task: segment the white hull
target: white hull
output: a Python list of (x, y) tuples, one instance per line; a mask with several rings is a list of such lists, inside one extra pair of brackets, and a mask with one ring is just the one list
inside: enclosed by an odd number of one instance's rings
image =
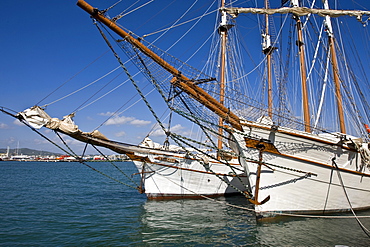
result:
[[(313, 135), (287, 129), (271, 130), (271, 126), (259, 124), (249, 128), (247, 133), (251, 133), (256, 138), (268, 140), (275, 146), (279, 153), (275, 153), (266, 151), (262, 153), (262, 159), (269, 167), (262, 165), (257, 201), (261, 201), (270, 195), (270, 200), (263, 204), (255, 206), (257, 215), (264, 216), (272, 216), (278, 213), (318, 213), (347, 211), (351, 208), (360, 209), (370, 208), (370, 175), (369, 168), (363, 164), (360, 153), (351, 148), (345, 143), (338, 145), (341, 137)], [(251, 158), (255, 161), (259, 161), (259, 150), (246, 146), (244, 139), (241, 135), (236, 137), (244, 156)], [(252, 193), (255, 193), (256, 175), (258, 162), (248, 162), (244, 164), (249, 171)], [(345, 193), (347, 193), (351, 206), (348, 201)], [(338, 177), (342, 177), (342, 183)], [(335, 167), (334, 162), (339, 168)]]
[[(338, 212), (352, 209), (364, 209), (370, 207), (370, 157), (369, 144), (353, 137), (340, 134), (333, 134), (317, 135), (281, 127), (277, 128), (270, 123), (258, 123), (246, 122), (243, 126), (243, 132), (231, 133), (235, 140), (229, 144), (233, 150), (240, 157), (231, 159), (230, 162), (215, 160), (213, 156), (191, 150), (184, 151), (178, 147), (170, 147), (166, 149), (148, 139), (143, 142), (142, 146), (136, 146), (114, 142), (102, 137), (100, 133), (81, 133), (76, 126), (64, 124), (64, 129), (70, 130), (78, 129), (71, 134), (65, 130), (60, 131), (82, 141), (112, 149), (117, 152), (127, 154), (134, 162), (142, 178), (141, 187), (150, 199), (156, 199), (180, 197), (220, 196), (228, 194), (249, 192), (256, 205), (256, 214), (262, 216), (280, 213), (311, 213)], [(258, 166), (262, 167), (259, 181), (257, 178)], [(42, 109), (33, 109), (36, 113)]]
[[(203, 196), (222, 196), (235, 193), (246, 190), (247, 177), (243, 174), (243, 168), (237, 162), (237, 160), (233, 160), (227, 165), (221, 163), (214, 160), (200, 159), (194, 159), (187, 157), (183, 154), (178, 154), (171, 152), (167, 152), (159, 150), (152, 150), (151, 154), (135, 153), (136, 157), (133, 161), (137, 168), (142, 178), (142, 184), (145, 190), (145, 193), (149, 199), (154, 199), (191, 198), (199, 198)], [(144, 156), (147, 160), (144, 162), (139, 160), (138, 156)], [(238, 177), (233, 174), (237, 173)]]

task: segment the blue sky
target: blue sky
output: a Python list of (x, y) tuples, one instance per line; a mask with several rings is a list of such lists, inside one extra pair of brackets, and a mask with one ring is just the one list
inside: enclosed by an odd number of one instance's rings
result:
[[(83, 85), (87, 84), (117, 68), (118, 64), (101, 37), (87, 13), (76, 6), (76, 0), (60, 1), (37, 1), (2, 1), (2, 6), (5, 10), (0, 22), (1, 37), (0, 42), (2, 53), (0, 60), (1, 67), (0, 72), (1, 87), (0, 94), (0, 106), (7, 107), (16, 111), (21, 111), (36, 104), (41, 105), (52, 102), (62, 96), (79, 88)], [(155, 121), (145, 106), (142, 102), (124, 112), (121, 116), (109, 120), (101, 131), (109, 137), (116, 140), (135, 144), (139, 143), (152, 128)], [(0, 113), (0, 148), (11, 147), (9, 148), (26, 147), (41, 150), (58, 150), (35, 133), (8, 116)], [(83, 131), (90, 131), (97, 127), (112, 112), (118, 109), (118, 105), (110, 108), (112, 101), (122, 101), (122, 104), (132, 96), (133, 88), (126, 88), (110, 94), (110, 99), (96, 103), (77, 114), (75, 118), (76, 122)], [(159, 12), (164, 3), (168, 5), (168, 1), (157, 1), (138, 11), (136, 15), (125, 16), (125, 26), (134, 31), (143, 34), (169, 25), (165, 22), (161, 23), (160, 18), (155, 21), (144, 22), (154, 13)], [(76, 94), (63, 101), (48, 106), (46, 110), (51, 116), (60, 118), (72, 112), (84, 100)], [(101, 58), (69, 82), (61, 90), (39, 103), (48, 94), (75, 75), (100, 56)], [(117, 1), (102, 1), (93, 0), (88, 2), (93, 6), (104, 8), (111, 6)], [(121, 75), (110, 87), (110, 89), (128, 79)], [(178, 124), (173, 127), (186, 133), (191, 129)], [(107, 77), (106, 82), (117, 76), (123, 70), (117, 70)], [(168, 11), (166, 17), (174, 20), (179, 16)], [(172, 41), (164, 40), (162, 48), (166, 49)], [(87, 90), (86, 97), (100, 86)], [(161, 109), (162, 103), (155, 100), (154, 105)], [(132, 104), (140, 98), (137, 96), (125, 106)], [(179, 3), (186, 8), (190, 6), (191, 2), (185, 3)], [(49, 134), (49, 130), (44, 128), (40, 131), (44, 134)], [(164, 110), (159, 110), (158, 115), (164, 114)], [(134, 27), (143, 21), (145, 25)], [(137, 77), (137, 81), (144, 81), (142, 77)], [(152, 88), (148, 86), (145, 92), (149, 92)], [(125, 3), (124, 7), (129, 7), (131, 3)], [(141, 1), (135, 7), (139, 6), (146, 1)], [(208, 19), (214, 21), (214, 16)]]
[[(69, 93), (91, 82), (117, 68), (118, 64), (99, 34), (88, 15), (76, 5), (76, 0), (59, 1), (55, 0), (45, 1), (38, 0), (24, 1), (2, 1), (2, 12), (0, 24), (1, 35), (0, 78), (1, 83), (0, 98), (0, 106), (7, 107), (17, 111), (21, 111), (36, 104), (60, 85), (67, 81), (66, 86), (40, 103), (40, 105), (52, 102)], [(127, 143), (139, 143), (152, 128), (155, 121), (144, 104), (140, 102), (124, 112), (118, 117), (111, 119), (100, 130), (110, 138)], [(191, 6), (192, 1), (176, 1), (157, 0), (134, 13), (124, 17), (123, 25), (138, 34), (142, 35), (168, 26), (168, 23), (175, 22), (180, 14), (165, 10), (161, 12), (162, 7), (172, 3), (171, 9), (185, 10)], [(57, 151), (58, 150), (26, 127), (19, 124), (5, 114), (0, 114), (0, 148), (26, 147), (41, 150)], [(109, 100), (101, 100), (81, 111), (76, 116), (75, 121), (83, 131), (91, 131), (104, 121), (109, 113), (117, 110), (120, 105), (112, 107), (112, 102), (122, 101), (122, 105), (130, 98), (134, 91), (133, 87), (123, 88), (110, 94)], [(86, 100), (77, 94), (47, 107), (47, 111), (51, 116), (60, 118), (74, 111), (77, 106)], [(185, 37), (177, 47), (168, 52), (179, 55), (184, 61), (194, 50), (202, 38), (211, 34), (198, 32), (197, 36)], [(105, 92), (125, 81), (126, 77), (120, 74), (122, 70), (117, 70), (105, 78), (105, 82), (86, 89), (86, 97), (116, 76), (119, 76), (112, 84), (105, 88)], [(166, 50), (189, 26), (184, 25), (183, 29), (167, 33), (167, 38), (162, 38), (155, 45)], [(184, 21), (198, 16), (206, 10), (212, 1), (201, 0), (188, 14)], [(158, 111), (159, 116), (168, 114), (154, 94), (148, 95), (149, 99), (154, 99), (153, 105)], [(174, 124), (174, 128), (187, 135), (191, 133), (192, 126), (179, 122)], [(106, 1), (90, 0), (90, 4), (101, 9), (110, 6), (118, 1)], [(368, 1), (360, 0), (343, 7), (353, 8), (370, 7)], [(200, 67), (205, 58), (201, 55), (189, 62), (196, 67)], [(215, 20), (215, 12), (204, 19), (212, 28)], [(193, 50), (183, 50), (183, 43), (195, 43)], [(137, 101), (140, 97), (136, 97), (127, 103), (123, 109)], [(129, 7), (132, 1), (124, 0), (122, 8)], [(100, 59), (81, 73), (84, 68), (100, 56)], [(244, 6), (250, 7), (255, 1), (246, 1)], [(70, 145), (75, 145), (81, 149), (83, 145), (70, 141)], [(260, 44), (258, 39), (256, 50), (260, 53)], [(146, 83), (142, 77), (136, 77), (139, 82)], [(48, 130), (42, 128), (41, 133), (50, 134)], [(145, 90), (146, 94), (153, 88), (149, 86)], [(155, 35), (147, 39), (155, 39), (159, 35)], [(210, 10), (217, 9), (215, 4)], [(156, 19), (149, 18), (157, 14)], [(147, 1), (140, 1), (137, 6)]]

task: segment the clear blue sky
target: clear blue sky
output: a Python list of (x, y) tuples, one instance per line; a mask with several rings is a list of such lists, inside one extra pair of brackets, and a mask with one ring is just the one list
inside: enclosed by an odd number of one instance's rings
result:
[[(41, 104), (49, 103), (70, 91), (71, 92), (96, 79), (118, 66), (117, 62), (113, 57), (87, 14), (76, 6), (76, 0), (50, 1), (39, 0), (27, 1), (1, 1), (2, 13), (0, 20), (0, 28), (1, 32), (0, 45), (1, 54), (0, 59), (0, 106), (7, 107), (17, 111), (21, 111), (34, 105), (59, 86), (100, 56), (104, 55), (98, 62), (79, 75), (57, 94), (45, 100)], [(139, 143), (152, 127), (155, 121), (143, 103), (126, 112), (111, 125), (103, 127), (101, 131), (110, 138), (124, 142)], [(57, 151), (56, 149), (26, 127), (15, 123), (13, 119), (4, 114), (0, 114), (0, 148), (16, 148), (19, 142), (20, 147)], [(161, 11), (161, 6), (165, 6), (173, 2), (165, 0), (157, 0), (132, 15), (125, 17), (123, 25), (141, 35), (167, 26), (170, 21), (174, 22), (179, 15), (169, 11), (159, 13), (162, 17), (157, 16), (155, 20), (149, 18)], [(111, 95), (111, 101), (100, 101), (77, 115), (75, 120), (83, 131), (91, 131), (106, 118), (107, 111), (115, 111), (117, 107), (109, 108), (111, 102), (115, 100), (126, 101), (133, 90), (129, 88), (124, 90), (119, 90)], [(51, 116), (60, 118), (72, 112), (84, 99), (73, 97), (69, 100), (64, 100), (48, 107), (47, 111)], [(201, 0), (197, 5), (188, 15), (186, 20), (200, 15), (213, 1), (207, 1)], [(176, 33), (169, 33), (169, 38), (157, 43), (160, 48), (167, 49), (173, 41), (178, 39), (183, 31)], [(343, 7), (362, 9), (370, 9), (368, 0), (358, 0)], [(179, 9), (183, 11), (190, 7), (193, 1), (182, 0), (172, 4), (172, 9)], [(93, 6), (103, 8), (113, 5), (117, 0), (107, 1), (92, 0), (88, 2)], [(197, 42), (204, 34), (200, 32), (198, 37), (186, 37), (183, 42)], [(188, 133), (192, 126), (176, 126), (184, 133)], [(215, 13), (206, 20), (213, 26)], [(123, 0), (123, 6), (129, 7), (132, 1)], [(244, 6), (250, 7), (255, 1), (247, 1)], [(192, 53), (183, 51), (184, 59)], [(121, 77), (115, 85), (123, 81), (125, 77)], [(195, 66), (204, 61), (200, 58)], [(117, 73), (106, 79), (111, 80)], [(215, 4), (210, 10), (217, 9)], [(162, 115), (163, 111), (159, 110), (158, 114)], [(155, 106), (160, 109), (161, 103)], [(97, 87), (86, 93), (93, 92)], [(137, 6), (147, 1), (141, 1)], [(43, 134), (48, 130), (42, 129)]]
[[(3, 13), (0, 23), (1, 36), (0, 43), (1, 51), (0, 62), (1, 66), (0, 71), (1, 88), (0, 93), (0, 106), (7, 107), (17, 111), (21, 111), (34, 105), (59, 86), (100, 56), (104, 55), (101, 59), (85, 71), (55, 94), (43, 101), (40, 105), (48, 103), (93, 81), (118, 66), (116, 61), (94, 26), (88, 14), (76, 6), (76, 0), (60, 1), (6, 1), (2, 2)], [(152, 127), (155, 121), (146, 107), (142, 103), (124, 113), (120, 118), (116, 118), (108, 128), (104, 127), (101, 131), (110, 138), (120, 141), (137, 144), (141, 141)], [(41, 150), (57, 150), (28, 128), (15, 122), (12, 118), (4, 114), (0, 114), (0, 148), (13, 147), (26, 147)], [(159, 18), (155, 21), (144, 21), (159, 12), (162, 6), (168, 5), (170, 1), (156, 1), (132, 15), (125, 17), (125, 26), (141, 35), (163, 27), (169, 27), (165, 21), (169, 18), (175, 21), (179, 14), (168, 12), (164, 13), (167, 19)], [(122, 89), (112, 94), (110, 100), (102, 101), (77, 114), (75, 121), (83, 131), (91, 131), (99, 124), (103, 122), (109, 112), (115, 111), (119, 105), (109, 108), (111, 101), (120, 100), (124, 103), (130, 96), (132, 88)], [(70, 100), (64, 100), (48, 107), (47, 111), (51, 116), (61, 118), (71, 112), (85, 100), (72, 96)], [(93, 7), (106, 8), (118, 1), (103, 1), (92, 0), (88, 1)], [(187, 9), (191, 2), (178, 1), (171, 7)], [(117, 9), (116, 13), (136, 1), (123, 3), (123, 7)], [(162, 48), (166, 49), (172, 41), (162, 42)], [(179, 125), (179, 129), (185, 132), (190, 129)], [(208, 5), (201, 1), (199, 5), (204, 9)], [(125, 80), (122, 75), (115, 85)], [(40, 132), (45, 133), (51, 132), (44, 128)], [(94, 90), (99, 86), (86, 93), (86, 97)], [(141, 1), (134, 8), (147, 1)], [(214, 15), (208, 19), (214, 21)], [(158, 111), (160, 116), (164, 111)], [(109, 80), (119, 73), (115, 73)], [(198, 16), (199, 12), (192, 15)]]

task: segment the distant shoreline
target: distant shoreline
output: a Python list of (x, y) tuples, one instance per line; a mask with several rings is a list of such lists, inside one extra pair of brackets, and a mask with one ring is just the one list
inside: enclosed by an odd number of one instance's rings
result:
[[(17, 159), (0, 159), (0, 163), (1, 161), (5, 162), (9, 161), (10, 162), (80, 162), (77, 160), (62, 160), (52, 159), (48, 160), (36, 159), (23, 159), (25, 160)], [(117, 159), (113, 160), (83, 160), (83, 162), (126, 162), (131, 161), (128, 159)]]

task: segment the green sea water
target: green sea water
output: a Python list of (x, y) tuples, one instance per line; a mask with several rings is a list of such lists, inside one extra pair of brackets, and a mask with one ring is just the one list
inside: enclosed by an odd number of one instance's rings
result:
[[(370, 246), (370, 240), (354, 219), (289, 218), (270, 223), (256, 223), (254, 214), (250, 211), (228, 206), (227, 203), (239, 206), (248, 207), (246, 200), (241, 197), (218, 198), (216, 202), (208, 200), (185, 200), (149, 201), (134, 189), (118, 183), (79, 163), (13, 162), (1, 161), (0, 166), (0, 246), (333, 246), (337, 245), (356, 246)], [(88, 163), (99, 170), (124, 182), (129, 180), (108, 163)], [(129, 175), (136, 173), (133, 163), (120, 161), (117, 165)], [(366, 227), (370, 229), (370, 219), (360, 219)], [(370, 215), (370, 211), (358, 213), (360, 215)], [(133, 179), (139, 184), (139, 178), (134, 174)]]

